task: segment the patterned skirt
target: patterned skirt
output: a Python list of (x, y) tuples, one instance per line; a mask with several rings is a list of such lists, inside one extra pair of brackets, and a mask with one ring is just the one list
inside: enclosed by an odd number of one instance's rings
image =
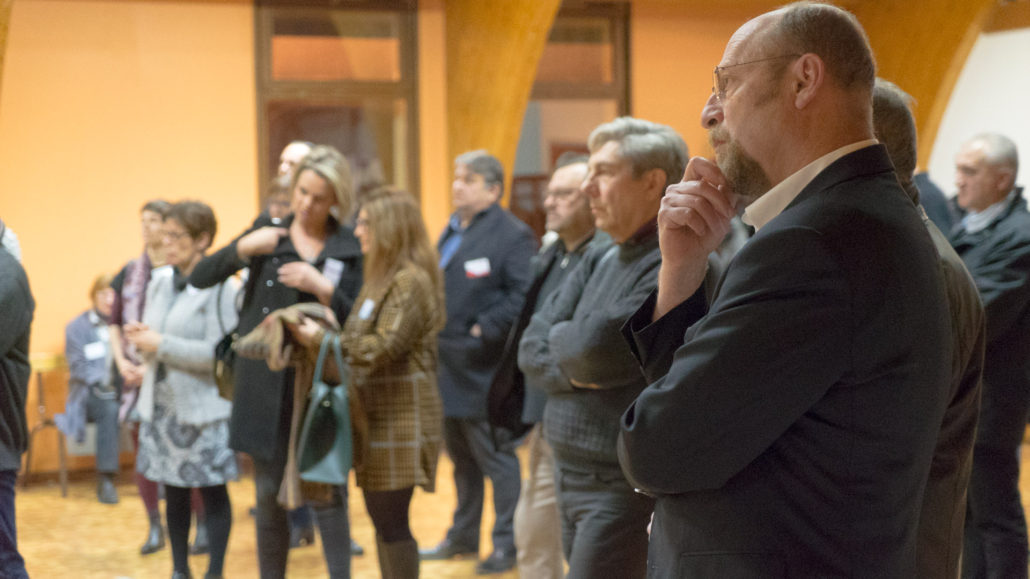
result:
[(155, 384), (155, 404), (152, 422), (140, 423), (136, 469), (149, 480), (179, 487), (201, 487), (221, 485), (238, 477), (238, 467), (235, 454), (228, 446), (228, 418), (200, 426), (181, 423), (173, 411), (171, 386), (162, 380)]

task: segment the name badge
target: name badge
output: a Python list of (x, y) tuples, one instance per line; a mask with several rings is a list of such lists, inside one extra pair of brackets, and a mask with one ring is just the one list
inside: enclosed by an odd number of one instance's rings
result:
[(358, 313), (359, 319), (364, 320), (368, 320), (371, 316), (374, 310), (375, 304), (372, 299), (366, 299), (363, 303)]
[(323, 275), (327, 278), (334, 287), (337, 286), (345, 269), (345, 264), (340, 260), (333, 258), (327, 258), (322, 271)]
[(463, 262), (467, 278), (480, 278), (489, 276), (491, 272), (491, 267), (489, 259), (484, 257)]
[(107, 346), (102, 342), (98, 341), (84, 345), (83, 351), (85, 358), (90, 361), (104, 358), (107, 353)]

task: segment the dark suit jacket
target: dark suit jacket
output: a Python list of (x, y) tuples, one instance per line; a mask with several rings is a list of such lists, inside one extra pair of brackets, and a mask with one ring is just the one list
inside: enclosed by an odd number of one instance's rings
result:
[[(530, 228), (498, 205), (494, 204), (473, 218), (463, 233), (461, 243), (443, 271), (446, 298), (447, 322), (439, 337), (439, 358), (438, 381), (446, 417), (487, 419), (487, 394), (511, 326), (518, 315), (530, 282), (530, 261), (535, 252), (536, 240)], [(470, 336), (469, 331), (475, 323), (480, 325), (482, 337)], [(489, 263), (486, 269), (466, 270), (470, 262), (477, 264)], [(449, 228), (440, 239), (439, 248), (449, 235)]]
[(966, 508), (966, 494), (972, 466), (972, 451), (980, 405), (981, 381), (986, 336), (984, 312), (976, 286), (961, 259), (950, 245), (948, 239), (927, 216), (924, 222), (941, 257), (939, 264), (944, 279), (952, 328), (951, 334), (953, 342), (950, 379), (949, 402), (941, 424), (921, 509), (917, 538), (917, 576), (921, 579), (954, 579), (959, 576), (959, 560), (962, 549)]
[(628, 322), (637, 331), (632, 342), (652, 383), (625, 412), (619, 447), (621, 465), (634, 485), (658, 496), (649, 550), (650, 577), (848, 577), (907, 578), (915, 576), (915, 538), (921, 498), (948, 393), (951, 346), (945, 296), (934, 246), (914, 206), (898, 184), (885, 149), (879, 144), (846, 155), (821, 172), (781, 214), (757, 232), (730, 265), (708, 316), (683, 332), (699, 313), (690, 300), (649, 326), (654, 297)]
[[(263, 360), (251, 360), (238, 355), (235, 365), (235, 379), (232, 415), (230, 422), (230, 447), (267, 461), (285, 453), (292, 408), (294, 376), (292, 368), (277, 372), (271, 371)], [(278, 281), (277, 270), (282, 264), (302, 260), (288, 236), (283, 236), (271, 254), (253, 257), (249, 264), (238, 257), (236, 247), (238, 239), (256, 229), (274, 224), (265, 212), (248, 229), (223, 248), (199, 262), (190, 276), (190, 283), (199, 288), (213, 287), (244, 267), (250, 268), (239, 318), (238, 332), (241, 337), (250, 332), (272, 311), (298, 303), (318, 301), (316, 296), (287, 287)], [(343, 266), (330, 305), (340, 323), (345, 320), (362, 284), (362, 257), (360, 246), (351, 229), (332, 220), (324, 248), (313, 265), (320, 270), (325, 270), (328, 259), (338, 260)], [(288, 228), (294, 218), (288, 215), (279, 226)]]

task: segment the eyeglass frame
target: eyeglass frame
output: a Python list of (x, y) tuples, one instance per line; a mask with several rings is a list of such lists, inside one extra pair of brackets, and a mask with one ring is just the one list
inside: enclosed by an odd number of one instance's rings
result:
[(752, 64), (787, 58), (799, 58), (802, 54), (787, 54), (764, 58), (722, 66), (715, 66), (713, 70), (713, 81), (712, 94), (718, 103), (722, 103), (726, 97), (726, 87), (719, 88), (721, 84), (720, 71), (732, 68)]

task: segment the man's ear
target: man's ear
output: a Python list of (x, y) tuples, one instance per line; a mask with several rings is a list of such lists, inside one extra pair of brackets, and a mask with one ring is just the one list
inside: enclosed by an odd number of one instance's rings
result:
[(494, 194), (495, 201), (500, 201), (502, 195), (501, 184), (493, 184), (489, 186), (489, 190)]
[(667, 175), (665, 171), (659, 168), (654, 168), (645, 173), (644, 178), (647, 179), (647, 186), (649, 191), (656, 190), (657, 192), (657, 198), (661, 198), (665, 194), (667, 179)]
[(807, 53), (797, 59), (790, 67), (788, 72), (790, 79), (796, 108), (803, 109), (810, 104), (826, 81), (826, 69), (824, 61), (818, 55)]
[(206, 232), (202, 232), (198, 237), (196, 241), (201, 250), (206, 251), (211, 246), (212, 240), (211, 236)]

